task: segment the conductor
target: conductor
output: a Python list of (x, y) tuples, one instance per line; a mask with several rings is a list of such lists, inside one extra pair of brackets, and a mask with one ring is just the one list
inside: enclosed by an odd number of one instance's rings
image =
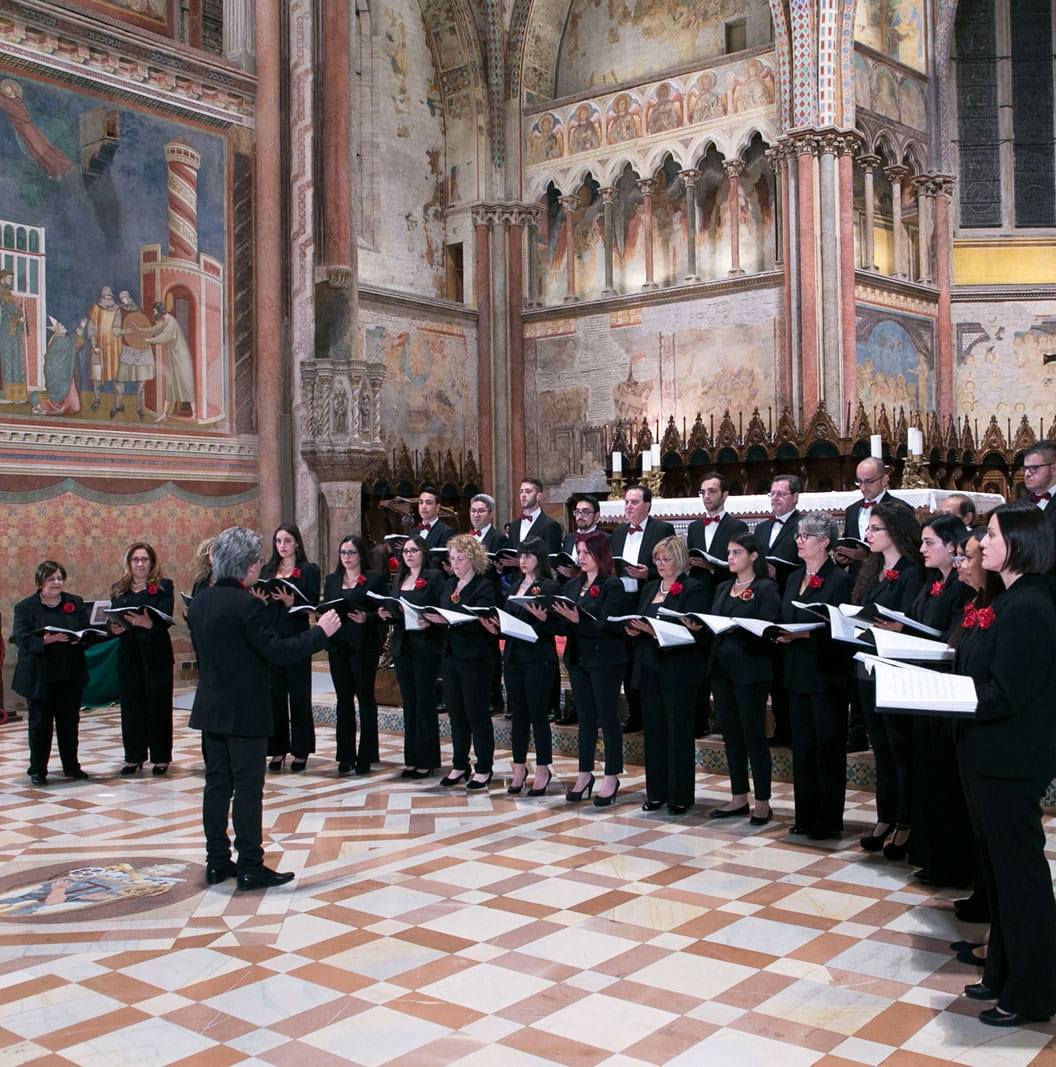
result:
[[(199, 680), (189, 725), (202, 731), (202, 746), (206, 769), (203, 799), (203, 821), (207, 851), (206, 882), (212, 886), (236, 875), (239, 889), (269, 888), (293, 880), (294, 873), (281, 873), (265, 866), (262, 844), (262, 802), (268, 740), (273, 728), (269, 691), (268, 665), (285, 665), (323, 649), (342, 623), (334, 610), (324, 613), (314, 628), (291, 637), (279, 637), (269, 620), (266, 606), (246, 589), (259, 577), (262, 539), (258, 533), (242, 527), (231, 527), (218, 534), (211, 549), (213, 584), (194, 597), (187, 614), (198, 654)], [(238, 863), (232, 863), (227, 826), (231, 809)]]

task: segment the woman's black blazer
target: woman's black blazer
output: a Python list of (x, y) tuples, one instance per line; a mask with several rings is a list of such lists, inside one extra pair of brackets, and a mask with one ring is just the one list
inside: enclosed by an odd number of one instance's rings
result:
[[(938, 569), (927, 569), (925, 580), (908, 613), (911, 618), (940, 631), (944, 636), (956, 622), (958, 626), (962, 619), (964, 606), (974, 595), (974, 590), (959, 581), (955, 568), (951, 570), (944, 582)], [(936, 582), (940, 583), (938, 593), (932, 596), (932, 590)]]
[(342, 599), (350, 605), (351, 610), (365, 612), (366, 618), (365, 623), (357, 623), (343, 617), (341, 629), (330, 638), (329, 646), (331, 650), (345, 649), (362, 655), (379, 656), (381, 647), (381, 628), (377, 612), (378, 602), (367, 595), (371, 592), (381, 595), (385, 593), (384, 577), (379, 572), (365, 572), (361, 574), (363, 582), (351, 588), (342, 588), (343, 573), (333, 572), (326, 576), (324, 583), (323, 601)]
[(922, 565), (901, 556), (893, 569), (900, 575), (897, 580), (887, 580), (882, 577), (884, 568), (882, 567), (876, 578), (865, 589), (861, 599), (862, 606), (876, 603), (909, 615), (913, 604), (925, 584), (926, 572)]
[[(834, 688), (847, 688), (852, 678), (852, 646), (832, 640), (827, 626), (822, 630), (811, 631), (806, 639), (797, 639), (783, 646), (784, 682), (789, 690), (799, 693), (821, 693)], [(792, 606), (793, 601), (834, 605), (850, 602), (854, 579), (829, 558), (816, 574), (823, 582), (821, 588), (799, 591), (807, 571), (805, 566), (790, 575), (784, 589), (780, 621), (787, 623), (817, 623), (819, 619), (817, 615)]]
[[(739, 629), (732, 629), (715, 636), (709, 661), (709, 670), (722, 669), (734, 684), (744, 684), (771, 681), (773, 677), (773, 647), (771, 643)], [(769, 579), (756, 577), (748, 588), (752, 594), (750, 601), (728, 596), (734, 584), (733, 578), (723, 582), (717, 589), (710, 614), (739, 618), (751, 618), (777, 622), (781, 613), (781, 600), (776, 582)]]
[[(55, 643), (45, 646), (43, 636), (35, 636), (34, 631), (49, 625), (80, 631), (90, 625), (87, 607), (79, 596), (63, 592), (57, 608), (46, 608), (37, 592), (15, 604), (11, 641), (18, 648), (19, 654), (12, 680), (12, 689), (27, 699), (44, 700), (47, 696), (49, 675), (71, 679), (83, 686), (89, 681), (83, 646), (79, 643)], [(74, 605), (70, 611), (64, 610), (67, 604)]]
[(587, 584), (585, 574), (567, 581), (563, 594), (582, 608), (579, 624), (572, 625), (559, 617), (558, 624), (567, 637), (564, 659), (567, 667), (578, 667), (588, 671), (607, 667), (622, 668), (628, 661), (627, 642), (623, 633), (622, 624), (610, 624), (606, 621), (612, 615), (625, 614), (625, 594), (621, 580), (613, 576)]
[[(497, 641), (478, 621), (443, 628), (444, 643), (443, 656), (458, 659), (485, 659), (497, 654)], [(458, 581), (454, 575), (450, 576), (445, 583), (439, 606), (456, 611), (469, 607), (490, 607), (496, 605), (496, 589), (492, 579), (485, 573), (474, 575), (458, 595), (458, 602), (452, 600)], [(483, 684), (489, 684), (486, 679)]]
[[(171, 638), (169, 632), (170, 624), (150, 614), (152, 626), (147, 628), (125, 624), (126, 628), (118, 637), (120, 642), (118, 650), (119, 667), (127, 667), (130, 661), (148, 671), (170, 671), (174, 660)], [(149, 583), (144, 590), (137, 592), (129, 591), (112, 599), (111, 607), (153, 607), (172, 617), (174, 612), (174, 592), (172, 580), (162, 578), (154, 587), (154, 592), (149, 591), (154, 583)]]
[[(702, 686), (705, 676), (705, 657), (697, 644), (664, 649), (649, 635), (642, 634), (631, 642), (635, 659), (632, 687), (640, 687), (641, 673), (646, 672), (658, 676), (660, 688), (676, 689)], [(682, 573), (675, 581), (683, 588), (677, 593), (668, 592), (662, 603), (654, 606), (681, 612), (695, 612), (708, 613), (710, 606), (707, 583)], [(663, 619), (654, 609), (652, 602), (661, 582), (655, 579), (645, 585), (639, 598), (638, 613)], [(670, 623), (677, 620), (665, 619)]]
[[(407, 631), (403, 625), (402, 615), (396, 615), (389, 623), (393, 631), (391, 651), (394, 658), (404, 655), (419, 657), (440, 657), (443, 639), (442, 627), (432, 625), (421, 631)], [(389, 591), (389, 596), (406, 601), (415, 606), (439, 606), (446, 576), (438, 570), (428, 570), (422, 572), (418, 578), (425, 583), (421, 589), (400, 590), (399, 577), (394, 578)]]
[[(281, 601), (269, 599), (267, 603), (270, 620), (279, 636), (291, 636), (304, 632), (312, 624), (308, 613), (298, 613), (292, 616)], [(317, 564), (306, 561), (293, 568), (300, 573), (285, 579), (295, 586), (313, 607), (319, 603), (321, 582), (320, 570)], [(261, 579), (275, 578), (275, 570), (268, 565), (261, 569)], [(295, 599), (294, 607), (301, 602)]]
[[(504, 638), (503, 665), (525, 668), (542, 664), (552, 664), (556, 667), (557, 659), (555, 640), (556, 627), (550, 614), (542, 623), (521, 607), (507, 603), (503, 605), (505, 611), (531, 626), (539, 639), (535, 644), (515, 638)], [(560, 594), (561, 588), (559, 583), (551, 579), (539, 579), (532, 584), (529, 595), (542, 595), (547, 596)], [(538, 593), (530, 592), (538, 588)]]

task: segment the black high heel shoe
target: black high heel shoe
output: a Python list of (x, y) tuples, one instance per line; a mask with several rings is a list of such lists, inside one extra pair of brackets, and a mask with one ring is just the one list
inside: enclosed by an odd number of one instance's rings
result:
[(155, 763), (152, 769), (153, 775), (158, 776), (165, 775), (169, 769), (169, 763)]
[(862, 849), (868, 852), (878, 852), (882, 850), (887, 840), (893, 833), (896, 825), (892, 823), (887, 825), (885, 832), (881, 835), (876, 834), (876, 825), (870, 834), (862, 837), (859, 842)]
[(280, 772), (283, 768), (286, 756), (282, 754), (282, 756), (273, 757), (268, 764), (268, 770), (272, 772)]
[(422, 780), (430, 777), (435, 773), (435, 769), (419, 768), (415, 768), (410, 777), (415, 780)]
[(524, 788), (527, 778), (527, 770), (525, 770), (524, 775), (519, 784), (513, 784), (512, 781), (506, 791), (508, 795), (520, 795)]
[(577, 791), (571, 788), (566, 790), (565, 798), (566, 802), (575, 802), (582, 801), (585, 796), (589, 798), (592, 794), (595, 783), (595, 776), (590, 774), (588, 783), (583, 788)]
[(291, 772), (298, 773), (305, 771), (307, 763), (307, 756), (302, 759), (296, 758), (291, 762)]
[[(903, 861), (908, 854), (910, 841), (910, 826), (895, 823), (894, 833), (890, 842), (883, 847), (883, 854), (885, 858), (895, 861)], [(894, 839), (902, 833), (906, 834), (904, 840), (900, 843), (896, 843)]]
[(493, 775), (493, 771), (489, 771), (485, 780), (479, 780), (471, 778), (466, 782), (466, 789), (470, 791), (479, 791), (486, 790), (492, 780)]
[(595, 807), (600, 807), (611, 806), (615, 801), (619, 791), (620, 785), (620, 781), (617, 779), (615, 787), (611, 794), (604, 796), (598, 795), (593, 797), (593, 803)]
[(553, 773), (548, 769), (547, 773), (548, 775), (546, 782), (542, 787), (532, 787), (528, 789), (526, 795), (529, 797), (537, 797), (547, 795), (550, 785), (553, 780)]
[(468, 781), (470, 777), (469, 769), (459, 772), (458, 776), (453, 778), (448, 776), (441, 778), (440, 785), (445, 788), (450, 788)]
[(144, 764), (140, 763), (127, 763), (120, 769), (120, 775), (125, 776), (131, 776), (137, 774)]

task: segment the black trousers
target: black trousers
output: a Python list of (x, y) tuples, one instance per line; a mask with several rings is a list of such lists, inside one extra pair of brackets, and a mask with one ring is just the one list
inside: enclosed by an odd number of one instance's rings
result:
[(759, 801), (769, 801), (771, 794), (772, 760), (765, 730), (766, 707), (771, 681), (740, 684), (732, 681), (719, 665), (711, 671), (712, 690), (717, 716), (723, 736), (733, 796), (749, 793), (748, 767), (750, 763), (755, 798)]
[(522, 764), (526, 762), (530, 736), (534, 734), (536, 764), (547, 767), (552, 761), (552, 737), (549, 716), (552, 685), (557, 671), (556, 661), (519, 665), (511, 659), (505, 664), (505, 679), (508, 708), (511, 715), (511, 736), (512, 762)]
[(268, 742), (267, 738), (250, 738), (203, 731), (202, 748), (205, 765), (205, 783), (203, 797), (203, 823), (206, 840), (207, 863), (218, 864), (230, 859), (230, 844), (228, 836), (228, 821), (230, 810), (235, 835), (234, 846), (238, 854), (237, 865), (240, 871), (261, 866), (263, 862), (262, 831), (262, 803)]
[(912, 744), (913, 720), (911, 715), (878, 713), (875, 704), (875, 683), (870, 680), (858, 679), (858, 688), (870, 743), (873, 750), (876, 773), (876, 806), (878, 822), (912, 825)]
[(1045, 857), (1045, 834), (1042, 827), (1040, 801), (1049, 783), (984, 777), (969, 770), (964, 777), (969, 810), (982, 844), (983, 869), (991, 915), (990, 937), (982, 982), (998, 995), (998, 1005), (1005, 1011), (1021, 1013), (1029, 1017), (1046, 1018), (1056, 1013), (1056, 910), (1051, 873)]
[(273, 719), (273, 733), (268, 742), (267, 755), (275, 757), (291, 753), (296, 757), (304, 757), (315, 751), (315, 735), (311, 697), (311, 659), (307, 658), (283, 667), (271, 667), (269, 671), (271, 700)]
[(122, 738), (125, 762), (129, 764), (143, 763), (149, 758), (152, 763), (171, 763), (173, 736), (173, 679), (172, 668), (148, 670), (135, 648), (120, 661), (119, 682)]
[(618, 668), (602, 667), (589, 670), (577, 666), (569, 667), (569, 676), (578, 718), (578, 771), (590, 773), (594, 769), (599, 725), (602, 732), (604, 751), (604, 773), (609, 776), (623, 773), (623, 735), (619, 717), (618, 700), (623, 671)]
[(403, 704), (404, 726), (404, 764), (408, 767), (433, 770), (439, 768), (441, 762), (437, 704), (437, 679), (440, 673), (440, 656), (411, 655), (404, 651), (395, 659), (395, 668)]
[(644, 734), (644, 753), (647, 799), (654, 801), (665, 801), (669, 804), (689, 807), (694, 803), (695, 785), (695, 762), (694, 717), (698, 694), (698, 687), (662, 688), (655, 673), (644, 669), (640, 676)]
[(30, 758), (28, 774), (46, 775), (52, 746), (53, 730), (57, 735), (59, 753), (64, 774), (70, 775), (79, 771), (78, 746), (79, 712), (82, 687), (80, 681), (68, 680), (48, 681), (46, 698), (42, 700), (31, 699), (27, 701), (28, 709), (27, 723)]
[[(347, 762), (365, 764), (378, 762), (380, 758), (378, 734), (378, 709), (375, 697), (375, 683), (379, 657), (377, 653), (361, 652), (342, 645), (328, 651), (329, 667), (337, 698), (336, 709), (336, 758), (339, 763)], [(360, 735), (357, 749), (356, 709), (358, 704)]]
[(628, 716), (625, 722), (628, 730), (639, 730), (643, 728), (642, 702), (640, 690), (632, 685), (632, 680), (634, 669), (634, 658), (632, 650), (625, 669), (623, 681), (623, 688), (628, 709)]
[(774, 721), (774, 732), (772, 737), (780, 743), (788, 743), (791, 738), (791, 714), (789, 693), (784, 683), (784, 656), (782, 647), (777, 646), (773, 652), (774, 664), (774, 679), (769, 690), (770, 706)]
[(489, 709), (491, 657), (480, 659), (462, 659), (452, 656), (444, 656), (442, 662), (444, 700), (451, 726), (453, 755), (451, 768), (463, 771), (470, 769), (470, 753), (471, 743), (476, 758), (474, 772), (486, 774), (492, 771), (494, 751), (494, 731)]
[(795, 822), (797, 827), (812, 833), (818, 832), (829, 833), (842, 829), (845, 800), (847, 759), (846, 748), (848, 713), (846, 690), (830, 689), (821, 693), (788, 692), (792, 743)]

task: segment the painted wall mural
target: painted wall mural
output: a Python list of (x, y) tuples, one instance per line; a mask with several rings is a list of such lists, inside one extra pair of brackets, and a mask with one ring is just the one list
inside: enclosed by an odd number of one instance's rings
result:
[(854, 39), (894, 60), (921, 72), (926, 71), (926, 23), (924, 0), (859, 0), (855, 14)]
[(92, 421), (228, 429), (231, 411), (227, 298), (229, 151), (225, 138), (207, 129), (0, 69), (0, 269), (0, 417), (66, 417)]
[(955, 369), (956, 411), (962, 414), (998, 415), (999, 419), (1012, 418), (1013, 430), (1021, 417), (1025, 414), (1037, 431), (1039, 418), (1044, 418), (1046, 429), (1056, 414), (1056, 302), (1050, 300), (997, 303), (959, 303), (954, 306)]
[(698, 411), (719, 417), (725, 408), (743, 412), (772, 403), (775, 379), (776, 337), (780, 289), (765, 289), (680, 304), (657, 305), (573, 318), (538, 320), (527, 324), (526, 363), (528, 408), (526, 424), (538, 430), (527, 460), (550, 487), (604, 468), (603, 442), (590, 430), (617, 419), (655, 419), (672, 413), (692, 423)]
[(748, 5), (730, 0), (705, 0), (695, 3), (677, 0), (572, 0), (556, 67), (555, 95), (562, 96), (583, 92), (595, 86), (635, 80), (660, 71), (690, 64), (700, 59), (721, 54), (726, 50), (726, 21), (742, 18), (746, 20), (746, 48), (769, 41), (769, 18), (767, 4), (752, 0)]
[(935, 402), (935, 362), (934, 319), (860, 304), (856, 308), (856, 351), (858, 396), (867, 407), (885, 405), (889, 411), (902, 407), (908, 412), (933, 410)]

